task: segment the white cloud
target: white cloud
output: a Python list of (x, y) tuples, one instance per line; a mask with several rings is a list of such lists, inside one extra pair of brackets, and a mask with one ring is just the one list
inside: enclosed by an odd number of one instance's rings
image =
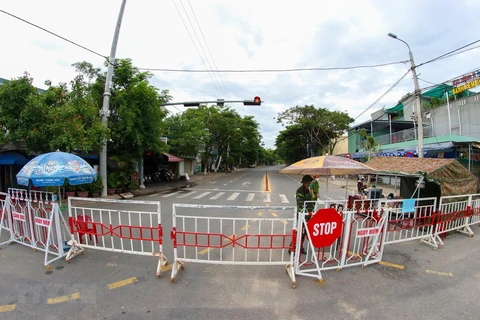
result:
[[(477, 40), (480, 21), (476, 18), (480, 7), (479, 1), (461, 0), (452, 5), (450, 1), (421, 2), (408, 0), (393, 3), (379, 0), (361, 1), (306, 1), (228, 0), (180, 1), (128, 0), (124, 15), (116, 57), (131, 58), (136, 66), (144, 68), (195, 69), (275, 69), (344, 67), (379, 64), (408, 59), (408, 48), (402, 43), (386, 36), (390, 31), (409, 43), (417, 65)], [(365, 112), (363, 111), (385, 93), (410, 67), (402, 64), (385, 67), (328, 71), (310, 71), (275, 73), (224, 73), (215, 75), (203, 73), (154, 72), (152, 83), (162, 90), (168, 88), (176, 101), (229, 99), (234, 100), (252, 99), (257, 94), (266, 102), (259, 108), (232, 105), (241, 115), (253, 115), (260, 124), (266, 147), (273, 147), (276, 136), (282, 128), (273, 118), (280, 112), (296, 105), (313, 105), (347, 112), (359, 122), (368, 119), (371, 113), (384, 106), (391, 107), (406, 93), (413, 91), (413, 82), (410, 74), (393, 90)], [(0, 26), (2, 30), (2, 58), (0, 62), (0, 78), (17, 78), (27, 71), (34, 77), (36, 86), (43, 87), (43, 82), (49, 78), (54, 83), (70, 81), (75, 76), (71, 63), (85, 60), (103, 68), (103, 58), (84, 50), (0, 12)], [(41, 2), (33, 0), (18, 0), (2, 3), (2, 9), (76, 42), (104, 56), (108, 57), (121, 0), (71, 2), (56, 0)], [(421, 88), (431, 86), (428, 82), (439, 83), (478, 68), (480, 48), (418, 67)], [(171, 110), (179, 112), (181, 106)]]

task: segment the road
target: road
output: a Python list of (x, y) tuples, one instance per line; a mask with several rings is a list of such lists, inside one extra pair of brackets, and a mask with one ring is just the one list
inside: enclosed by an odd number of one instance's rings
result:
[[(435, 251), (427, 246), (412, 242), (388, 245), (385, 249), (382, 264), (371, 265), (363, 269), (359, 267), (346, 268), (338, 272), (332, 271), (322, 272), (325, 280), (322, 284), (312, 278), (297, 277), (297, 288), (292, 290), (283, 266), (245, 266), (187, 263), (173, 284), (169, 281), (171, 264), (167, 265), (160, 280), (155, 275), (157, 258), (91, 250), (67, 263), (62, 260), (53, 263), (50, 271), (43, 268), (43, 254), (17, 244), (2, 246), (0, 250), (0, 275), (2, 280), (0, 290), (0, 318), (7, 319), (255, 319), (478, 319), (480, 308), (477, 302), (479, 278), (480, 244), (479, 237), (469, 238), (459, 233), (448, 237), (443, 248)], [(294, 206), (294, 191), (300, 184), (301, 176), (284, 176), (276, 173), (279, 167), (267, 167), (249, 169), (224, 175), (191, 188), (146, 196), (142, 200), (161, 201), (162, 221), (164, 228), (164, 252), (171, 262), (173, 254), (169, 233), (172, 224), (171, 209), (173, 203), (230, 205), (235, 206)], [(330, 186), (327, 197), (336, 197), (340, 191)], [(265, 173), (267, 173), (270, 191), (265, 191)]]

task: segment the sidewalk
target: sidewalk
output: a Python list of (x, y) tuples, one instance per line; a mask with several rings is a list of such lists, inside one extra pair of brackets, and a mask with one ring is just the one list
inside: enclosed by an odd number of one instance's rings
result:
[[(147, 182), (144, 189), (137, 189), (131, 192), (134, 197), (145, 196), (153, 194), (160, 193), (172, 190), (176, 190), (182, 188), (187, 188), (208, 181), (213, 181), (219, 178), (220, 176), (228, 174), (234, 174), (242, 169), (238, 169), (231, 173), (219, 172), (211, 172), (206, 174), (202, 173), (197, 173), (193, 175), (189, 175), (190, 180), (188, 181), (183, 180), (167, 182), (168, 181)], [(118, 193), (113, 195), (109, 195), (104, 198), (110, 199), (123, 199)]]

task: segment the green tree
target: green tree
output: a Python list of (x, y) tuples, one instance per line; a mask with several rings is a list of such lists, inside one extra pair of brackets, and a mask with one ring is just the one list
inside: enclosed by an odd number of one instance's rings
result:
[(280, 132), (276, 139), (276, 151), (277, 155), (287, 163), (293, 163), (298, 161), (309, 157), (308, 148), (308, 138), (305, 134), (305, 132), (299, 124), (294, 124), (288, 126)]

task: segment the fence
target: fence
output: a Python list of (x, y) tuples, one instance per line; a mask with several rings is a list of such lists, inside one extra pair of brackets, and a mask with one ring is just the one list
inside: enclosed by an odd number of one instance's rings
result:
[[(210, 205), (172, 204), (173, 227), (171, 233), (174, 251), (174, 263), (172, 269), (171, 281), (174, 281), (179, 269), (183, 269), (186, 262), (217, 264), (248, 265), (285, 265), (293, 288), (296, 284), (293, 266), (293, 255), (290, 250), (295, 232), (295, 223), (296, 207), (264, 206), (228, 206)], [(242, 214), (243, 218), (233, 218), (232, 215), (238, 216), (238, 212)], [(199, 209), (204, 209), (199, 216)]]
[[(64, 243), (65, 237), (61, 227), (64, 226), (64, 231), (68, 231), (67, 225), (55, 200), (53, 193), (47, 192), (10, 188), (8, 194), (3, 202), (2, 227), (0, 230), (8, 230), (9, 234), (9, 240), (0, 243), (0, 245), (15, 242), (31, 248), (35, 250), (45, 251), (44, 264), (49, 270), (49, 264), (65, 255)], [(49, 257), (53, 254), (53, 258)]]
[(0, 193), (0, 235), (1, 237), (2, 230), (6, 230), (7, 232), (9, 231), (8, 222), (8, 216), (6, 213), (6, 199), (8, 195), (7, 193), (1, 192)]
[[(69, 261), (87, 248), (106, 251), (158, 257), (157, 271), (157, 277), (161, 276), (161, 268), (167, 264), (167, 260), (163, 253), (163, 230), (161, 222), (161, 215), (160, 202), (156, 201), (117, 200), (78, 198), (72, 197), (68, 199), (69, 217), (69, 224), (71, 239), (69, 243), (71, 247), (65, 260)], [(111, 207), (121, 203), (121, 208)]]

